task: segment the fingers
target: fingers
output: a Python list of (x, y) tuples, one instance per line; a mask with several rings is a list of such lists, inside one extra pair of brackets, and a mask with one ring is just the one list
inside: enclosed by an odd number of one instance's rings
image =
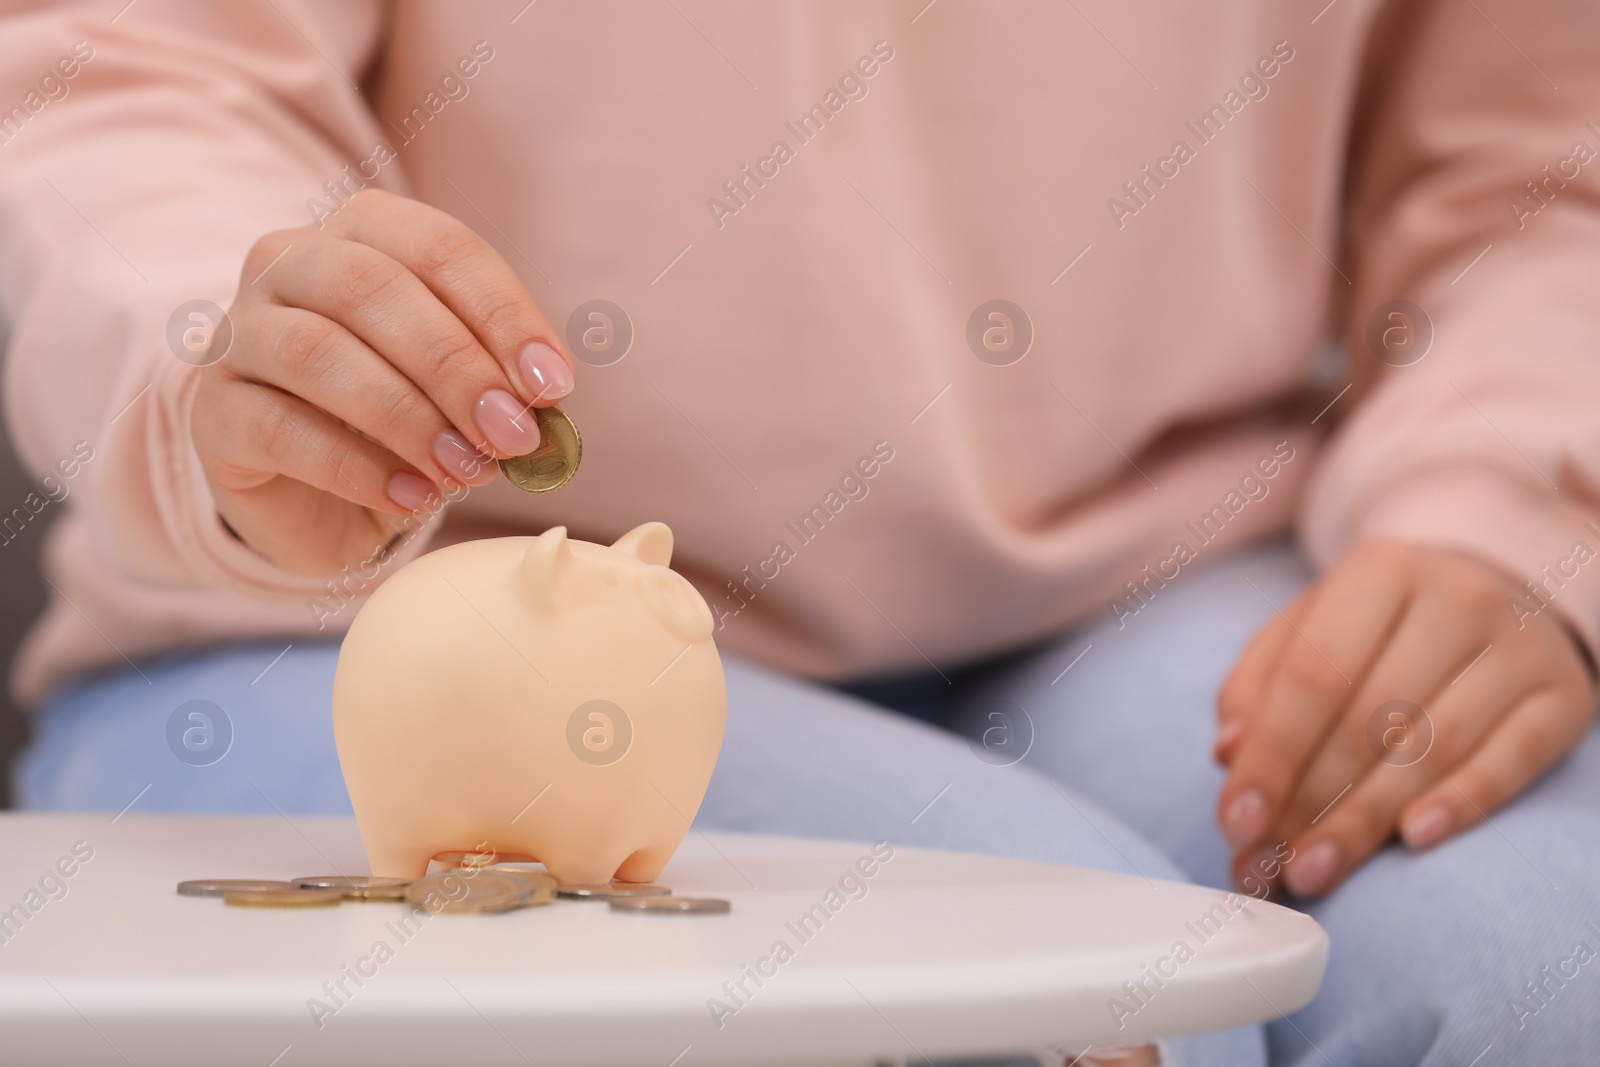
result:
[(1504, 660), (1484, 668), (1470, 688), (1445, 687), (1411, 731), (1414, 747), (1394, 750), (1394, 758), (1377, 760), (1312, 802), (1323, 805), (1298, 824), (1283, 823), (1278, 832), (1291, 839), (1297, 860), (1286, 867), (1285, 880), (1290, 890), (1300, 897), (1320, 895), (1389, 841), (1395, 831), (1401, 810), (1480, 747), (1510, 709), (1524, 699), (1532, 684), (1527, 674)]
[(1139, 1046), (1127, 1046), (1092, 1048), (1067, 1060), (1064, 1067), (1159, 1067), (1162, 1058), (1156, 1046), (1147, 1044)]
[[(1237, 846), (1232, 868), (1239, 884), (1272, 885), (1279, 877), (1299, 897), (1324, 893), (1400, 831), (1409, 845), (1423, 849), (1486, 817), (1582, 740), (1593, 721), (1594, 688), (1580, 656), (1557, 624), (1545, 618), (1528, 627), (1515, 626), (1503, 607), (1514, 582), (1480, 560), (1444, 550), (1373, 544), (1353, 553), (1321, 583), (1302, 617), (1290, 619), (1296, 634), (1279, 645), (1280, 664), (1263, 691), (1262, 679), (1237, 676), (1262, 667), (1244, 661), (1224, 691), (1230, 700), (1265, 699), (1234, 748), (1230, 779), (1220, 802), (1224, 826), (1241, 808), (1250, 788), (1257, 788), (1271, 828)], [(1284, 724), (1286, 707), (1316, 715), (1333, 704), (1309, 699), (1314, 690), (1290, 669), (1298, 645), (1326, 644), (1324, 657), (1362, 656), (1358, 638), (1337, 643), (1340, 624), (1380, 634), (1380, 648), (1347, 673), (1355, 694), (1322, 722)], [(1351, 602), (1350, 596), (1376, 580), (1391, 591), (1377, 612)], [(1272, 766), (1257, 766), (1257, 759), (1292, 768), (1293, 785), (1287, 794), (1270, 793)], [(1274, 638), (1266, 627), (1245, 658), (1260, 656)], [(1309, 740), (1310, 756), (1293, 747)], [(1336, 688), (1324, 677), (1323, 691)]]
[(261, 313), (259, 331), (273, 358), (255, 361), (254, 379), (294, 393), (376, 441), (437, 484), (447, 487), (454, 484), (481, 485), (495, 478), (495, 465), (455, 430), (445, 416), (413, 382), (342, 326), (310, 311), (273, 305)]
[(486, 242), (457, 219), (430, 206), (370, 189), (353, 199), (350, 209), (338, 215), (332, 227), (340, 235), (378, 250), (410, 270), (427, 285), (440, 302), (473, 332), (480, 344), (494, 358), (525, 402), (544, 407), (569, 394), (574, 384), (572, 363), (557, 335), (510, 265)]
[(1407, 846), (1423, 850), (1487, 818), (1579, 743), (1593, 724), (1585, 696), (1552, 686), (1527, 695), (1488, 735), (1464, 762), (1406, 804), (1399, 818), (1400, 832)]
[(1238, 744), (1228, 780), (1219, 797), (1219, 819), (1224, 835), (1237, 851), (1258, 843), (1279, 819), (1305, 767), (1352, 698), (1403, 615), (1409, 586), (1395, 559), (1385, 551), (1355, 551), (1318, 585), (1302, 622), (1295, 625), (1293, 638), (1286, 641), (1263, 706)]
[(190, 420), (194, 441), (219, 511), (238, 536), (267, 558), (307, 573), (318, 573), (367, 551), (372, 537), (392, 534), (395, 517), (437, 508), (442, 487), (487, 484), (497, 473), (489, 460), (531, 453), (540, 441), (532, 406), (550, 404), (572, 390), (572, 365), (554, 331), (507, 263), (471, 230), (433, 207), (370, 190), (359, 195), (323, 229), (310, 227), (266, 234), (248, 252), (233, 306), (234, 342), (226, 360), (203, 370)]
[(1265, 704), (1266, 696), (1284, 647), (1292, 637), (1311, 600), (1312, 590), (1306, 589), (1281, 613), (1276, 612), (1253, 636), (1221, 687), (1217, 699), (1219, 723), (1218, 735), (1214, 743), (1213, 758), (1220, 763), (1228, 764), (1251, 717)]
[(225, 420), (197, 410), (192, 424), (196, 443), (212, 475), (230, 490), (251, 490), (281, 475), (376, 511), (398, 516), (438, 507), (436, 487), (387, 449), (348, 428), (304, 399), (271, 387), (237, 380)]
[[(526, 402), (513, 393), (514, 385), (473, 334), (409, 269), (382, 253), (356, 242), (323, 239), (304, 242), (288, 250), (280, 267), (266, 278), (277, 303), (310, 311), (347, 329), (417, 386), (474, 448), (503, 457), (526, 454), (538, 446), (538, 430)], [(303, 377), (289, 387), (300, 394), (312, 380)]]
[(1420, 748), (1399, 750), (1397, 759), (1381, 759), (1306, 832), (1292, 839), (1297, 861), (1286, 866), (1287, 886), (1299, 896), (1321, 895), (1388, 841), (1398, 827), (1411, 848), (1426, 848), (1476, 823), (1513, 797), (1580, 741), (1592, 724), (1592, 692), (1576, 661), (1555, 632), (1502, 633), (1497, 636), (1494, 653), (1443, 684), (1425, 712)]
[[(1417, 754), (1404, 746), (1419, 743), (1411, 719), (1427, 709), (1428, 722), (1440, 737), (1440, 749), (1461, 743), (1461, 722), (1484, 719), (1486, 705), (1504, 709), (1528, 684), (1505, 669), (1504, 657), (1474, 664), (1476, 671), (1457, 686), (1450, 684), (1488, 643), (1492, 627), (1480, 616), (1458, 611), (1446, 597), (1414, 599), (1393, 636), (1336, 726), (1313, 755), (1284, 808), (1277, 829), (1278, 837), (1291, 837), (1305, 828), (1341, 791), (1359, 779), (1380, 760), (1393, 764), (1411, 763)], [(1476, 744), (1476, 734), (1464, 742)]]
[(1272, 844), (1237, 854), (1231, 864), (1232, 880), (1241, 892), (1263, 899), (1269, 899), (1276, 895), (1280, 878), (1285, 865), (1294, 861), (1295, 854), (1289, 842), (1281, 839)]

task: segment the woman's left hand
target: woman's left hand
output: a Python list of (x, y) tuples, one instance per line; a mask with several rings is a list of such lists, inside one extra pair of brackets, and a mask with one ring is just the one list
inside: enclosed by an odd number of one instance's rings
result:
[(1412, 850), (1426, 849), (1489, 816), (1580, 742), (1592, 725), (1595, 685), (1573, 633), (1548, 604), (1541, 610), (1516, 581), (1477, 557), (1446, 549), (1372, 540), (1357, 547), (1256, 633), (1220, 691), (1217, 759), (1230, 768), (1218, 805), (1219, 824), (1234, 850), (1234, 877), (1244, 885), (1279, 872), (1291, 893), (1304, 897), (1324, 894), (1398, 832)]

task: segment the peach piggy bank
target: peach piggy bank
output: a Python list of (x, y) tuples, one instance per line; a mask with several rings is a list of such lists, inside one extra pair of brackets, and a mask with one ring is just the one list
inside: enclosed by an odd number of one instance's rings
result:
[(572, 540), (560, 526), (541, 535), (465, 542), (426, 554), (391, 576), (361, 609), (342, 644), (333, 690), (333, 721), (339, 757), (373, 875), (416, 878), (441, 850), (488, 850), (537, 858), (560, 882), (651, 881), (674, 854), (700, 804), (719, 751), (725, 723), (725, 685), (708, 606), (688, 582), (669, 568), (673, 537), (665, 524), (648, 522), (607, 546)]

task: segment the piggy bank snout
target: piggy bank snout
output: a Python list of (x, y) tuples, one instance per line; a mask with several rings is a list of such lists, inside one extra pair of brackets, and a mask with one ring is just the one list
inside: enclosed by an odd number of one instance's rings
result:
[(663, 565), (648, 565), (636, 573), (635, 585), (647, 609), (667, 631), (685, 642), (696, 643), (711, 636), (714, 624), (710, 610), (693, 586), (682, 576)]

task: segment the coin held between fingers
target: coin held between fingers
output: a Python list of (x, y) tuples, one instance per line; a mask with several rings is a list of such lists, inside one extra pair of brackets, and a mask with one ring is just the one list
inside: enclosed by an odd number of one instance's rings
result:
[(501, 460), (500, 466), (507, 479), (520, 490), (532, 493), (549, 492), (566, 484), (575, 474), (581, 460), (582, 444), (576, 426), (568, 416), (557, 407), (533, 409), (540, 436), (540, 446), (529, 454)]

